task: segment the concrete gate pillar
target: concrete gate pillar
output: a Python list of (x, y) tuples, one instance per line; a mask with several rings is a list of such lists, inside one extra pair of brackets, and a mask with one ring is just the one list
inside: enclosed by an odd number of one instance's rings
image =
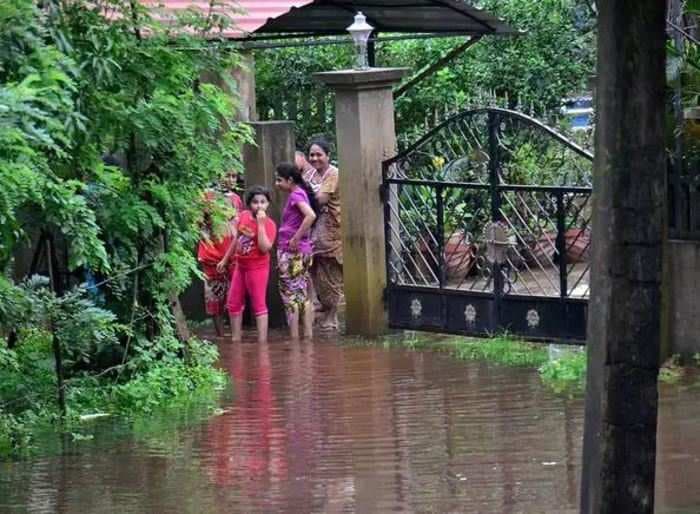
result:
[(342, 227), (347, 334), (371, 337), (384, 333), (388, 327), (383, 300), (383, 294), (386, 283), (384, 219), (383, 207), (379, 193), (382, 177), (382, 161), (394, 155), (396, 148), (392, 86), (397, 83), (406, 72), (404, 68), (376, 68), (362, 71), (352, 70), (318, 73), (314, 76), (336, 92), (336, 130), (340, 177), (340, 190), (342, 210)]

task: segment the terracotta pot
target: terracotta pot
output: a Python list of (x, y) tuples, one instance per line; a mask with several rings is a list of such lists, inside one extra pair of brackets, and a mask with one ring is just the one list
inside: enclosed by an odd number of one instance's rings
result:
[[(577, 228), (567, 230), (564, 234), (567, 263), (574, 263), (583, 262), (588, 259), (590, 244), (590, 230)], [(530, 245), (530, 252), (532, 257), (531, 261), (537, 260), (543, 266), (551, 265), (550, 263), (555, 262), (555, 249), (557, 232), (546, 232), (538, 239), (537, 243)]]
[(542, 234), (535, 243), (530, 243), (529, 254), (527, 260), (530, 265), (537, 263), (544, 267), (551, 266), (556, 252), (556, 241), (557, 233), (549, 231)]
[(588, 260), (590, 247), (590, 230), (586, 229), (570, 229), (565, 232), (565, 238), (567, 253), (567, 263), (573, 263), (584, 262)]
[(418, 237), (413, 252), (413, 257), (411, 261), (412, 267), (414, 274), (414, 278), (420, 282), (427, 280), (429, 284), (434, 280), (434, 276), (439, 276), (437, 268), (438, 266), (433, 256), (434, 254), (428, 247), (424, 240), (428, 240), (427, 236), (424, 238)]
[(446, 276), (448, 280), (456, 279), (461, 280), (466, 276), (472, 267), (475, 253), (473, 247), (468, 238), (462, 231), (456, 231), (448, 240), (445, 244), (444, 252), (445, 256), (445, 268)]

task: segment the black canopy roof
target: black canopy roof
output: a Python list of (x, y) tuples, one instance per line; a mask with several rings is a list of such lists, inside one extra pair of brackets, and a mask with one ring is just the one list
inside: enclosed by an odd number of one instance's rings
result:
[(483, 10), (472, 6), (461, 0), (315, 0), (306, 5), (291, 8), (288, 12), (274, 18), (268, 19), (266, 23), (254, 31), (252, 38), (264, 38), (273, 34), (295, 34), (301, 36), (316, 36), (346, 34), (346, 30), (356, 12), (361, 11), (377, 32), (388, 33), (484, 35), (493, 34), (511, 34), (517, 32), (502, 20)]

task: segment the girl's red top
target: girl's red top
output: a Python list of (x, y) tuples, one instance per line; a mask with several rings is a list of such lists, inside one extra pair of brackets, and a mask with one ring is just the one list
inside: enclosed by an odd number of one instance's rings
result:
[[(241, 215), (238, 222), (238, 232), (236, 252), (236, 260), (241, 269), (253, 269), (269, 265), (270, 261), (270, 252), (265, 253), (261, 252), (258, 246), (258, 223), (250, 210), (244, 210)], [(268, 217), (265, 221), (265, 231), (270, 242), (274, 244), (277, 228), (273, 220)]]

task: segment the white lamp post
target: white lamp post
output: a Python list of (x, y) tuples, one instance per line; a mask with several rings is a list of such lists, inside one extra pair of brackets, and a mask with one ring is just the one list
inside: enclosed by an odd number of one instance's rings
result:
[(346, 29), (351, 34), (357, 52), (355, 69), (360, 70), (364, 70), (369, 69), (367, 57), (367, 42), (374, 28), (366, 22), (366, 17), (359, 11), (354, 18), (354, 23)]

